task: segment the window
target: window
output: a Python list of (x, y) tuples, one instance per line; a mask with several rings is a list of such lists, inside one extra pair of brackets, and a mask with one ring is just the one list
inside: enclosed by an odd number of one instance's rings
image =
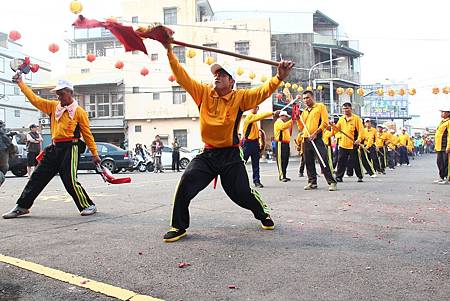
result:
[(174, 86), (176, 87), (172, 87), (173, 93), (173, 104), (181, 104), (186, 102), (186, 91), (182, 88), (178, 86)]
[(236, 83), (236, 89), (250, 89), (251, 87), (251, 83), (249, 82), (238, 82), (240, 83)]
[(90, 95), (85, 105), (85, 108), (88, 114), (88, 116), (92, 116), (95, 115), (96, 108), (96, 104), (95, 95)]
[(163, 9), (164, 13), (164, 24), (169, 25), (173, 25), (177, 24), (177, 8), (175, 7), (173, 8), (165, 8)]
[(15, 117), (20, 117), (20, 110), (14, 110), (14, 113)]
[(0, 98), (1, 98), (6, 94), (5, 92), (6, 88), (6, 84), (1, 82), (0, 83)]
[(142, 126), (140, 125), (135, 125), (135, 129), (134, 127), (135, 131), (136, 132), (142, 132)]
[(132, 19), (132, 23), (139, 23), (138, 18), (138, 16), (133, 16)]
[(4, 73), (5, 71), (5, 58), (1, 57), (0, 58), (0, 72)]
[(174, 46), (173, 48), (173, 52), (176, 56), (177, 57), (179, 62), (181, 63), (185, 63), (186, 60), (185, 55), (185, 47), (181, 46)]
[(177, 130), (173, 130), (173, 136), (177, 138), (180, 146), (183, 147), (187, 147), (187, 130), (185, 129), (179, 129)]
[(84, 68), (82, 69), (81, 70), (81, 74), (89, 73), (90, 71), (90, 69), (88, 68)]
[(110, 110), (109, 95), (107, 94), (99, 94), (101, 95), (97, 95), (97, 117), (106, 117), (110, 116)]
[[(19, 87), (15, 86), (14, 87), (14, 95), (20, 95), (20, 91)], [(26, 99), (25, 97), (26, 101), (28, 101), (27, 97)]]
[[(217, 61), (217, 54), (216, 52), (208, 51), (203, 51), (203, 61), (205, 61), (207, 57), (211, 57), (214, 58), (214, 61)], [(202, 45), (206, 47), (217, 48), (217, 43), (213, 43), (215, 44), (204, 44)]]
[(238, 41), (240, 42), (235, 42), (235, 52), (241, 54), (245, 55), (249, 55), (249, 42), (247, 41)]
[(123, 107), (124, 104), (123, 95), (112, 94), (111, 97), (111, 109), (112, 117), (119, 117), (124, 116), (124, 112)]
[(153, 95), (153, 100), (160, 100), (160, 93), (158, 92), (154, 92)]
[(135, 93), (133, 94), (138, 93), (139, 93), (139, 87), (133, 87), (132, 89), (132, 93)]
[(158, 53), (152, 53), (151, 56), (151, 61), (157, 61), (158, 59)]

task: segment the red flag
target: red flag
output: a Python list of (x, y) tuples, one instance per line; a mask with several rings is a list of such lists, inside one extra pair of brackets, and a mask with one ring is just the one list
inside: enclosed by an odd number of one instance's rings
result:
[(125, 26), (115, 21), (110, 20), (105, 22), (101, 22), (93, 19), (87, 19), (83, 16), (79, 15), (76, 21), (72, 25), (76, 28), (86, 28), (103, 27), (111, 31), (111, 32), (124, 46), (126, 51), (131, 51), (138, 50), (143, 52), (147, 55), (147, 51), (144, 44), (142, 40), (134, 30), (131, 26)]

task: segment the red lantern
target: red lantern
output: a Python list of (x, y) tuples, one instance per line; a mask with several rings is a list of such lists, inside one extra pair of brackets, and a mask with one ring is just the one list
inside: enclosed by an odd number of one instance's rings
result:
[(120, 69), (122, 69), (124, 67), (124, 63), (123, 62), (119, 60), (119, 62), (118, 60), (115, 64), (115, 68)]
[(149, 70), (147, 68), (143, 67), (140, 72), (142, 76), (145, 76), (149, 74)]
[(10, 39), (14, 41), (16, 41), (20, 39), (21, 37), (21, 36), (20, 32), (19, 32), (15, 30), (11, 31), (10, 30), (9, 37)]
[(433, 87), (432, 89), (432, 93), (435, 94), (439, 94), (440, 90), (438, 87)]
[(283, 94), (281, 93), (277, 93), (276, 97), (279, 101), (280, 100), (283, 98)]
[(88, 53), (86, 57), (87, 61), (92, 62), (96, 59), (96, 56), (94, 54), (90, 53)]
[(32, 72), (34, 73), (38, 71), (40, 67), (38, 64), (33, 64), (30, 68), (31, 72)]
[(174, 82), (176, 79), (174, 75), (170, 75), (168, 78), (168, 79), (170, 82)]
[(342, 95), (345, 91), (344, 88), (340, 87), (339, 86), (336, 90), (336, 92), (338, 95)]
[(50, 44), (48, 48), (50, 52), (55, 53), (59, 50), (59, 46), (55, 43), (51, 43), (53, 44)]

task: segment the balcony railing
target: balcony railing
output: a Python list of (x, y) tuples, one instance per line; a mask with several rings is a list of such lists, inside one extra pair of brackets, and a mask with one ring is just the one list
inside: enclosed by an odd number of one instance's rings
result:
[(336, 66), (331, 69), (329, 67), (319, 68), (314, 69), (311, 74), (311, 79), (322, 79), (337, 78), (341, 79), (355, 82), (359, 82), (360, 80), (360, 73), (354, 71), (349, 68), (348, 68)]

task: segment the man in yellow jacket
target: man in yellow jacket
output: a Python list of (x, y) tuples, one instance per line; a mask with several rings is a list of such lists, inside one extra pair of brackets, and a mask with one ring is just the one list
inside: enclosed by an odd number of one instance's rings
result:
[(348, 161), (353, 162), (352, 166), (358, 178), (358, 182), (363, 182), (361, 155), (359, 150), (361, 142), (364, 140), (364, 128), (360, 117), (353, 113), (351, 103), (347, 102), (342, 105), (343, 114), (340, 118), (335, 127), (344, 133), (341, 137), (339, 144), (338, 162), (337, 166), (336, 179), (338, 182), (342, 182), (345, 171), (348, 165)]
[(279, 180), (283, 182), (287, 182), (291, 179), (286, 177), (286, 172), (289, 160), (290, 154), (290, 139), (293, 122), (292, 120), (286, 111), (281, 111), (277, 120), (274, 125), (274, 137), (277, 144), (277, 150), (276, 154), (278, 171), (279, 175)]
[(439, 179), (435, 181), (435, 183), (442, 184), (447, 184), (450, 179), (450, 116), (450, 108), (445, 108), (440, 110), (442, 119), (438, 126), (436, 130), (435, 137), (435, 149), (437, 156), (437, 164), (439, 172)]
[(411, 144), (411, 139), (406, 130), (405, 128), (402, 128), (402, 132), (403, 133), (398, 136), (398, 151), (400, 156), (399, 160), (399, 164), (400, 166), (404, 164), (408, 166), (410, 166), (410, 164), (408, 156), (408, 149), (410, 149), (412, 142)]
[(370, 166), (370, 163), (374, 171), (381, 173), (382, 172), (380, 166), (379, 161), (377, 155), (376, 145), (375, 144), (377, 132), (375, 128), (373, 126), (372, 128), (372, 123), (370, 119), (366, 119), (365, 122), (365, 146), (367, 150), (368, 162)]
[(256, 187), (261, 188), (265, 187), (261, 183), (260, 178), (259, 165), (260, 153), (259, 136), (259, 131), (258, 122), (263, 119), (273, 116), (277, 117), (280, 111), (273, 112), (259, 113), (258, 115), (259, 106), (257, 106), (251, 110), (244, 120), (243, 131), (244, 136), (243, 139), (243, 149), (244, 159), (245, 163), (251, 157), (253, 176), (253, 182)]
[[(304, 142), (304, 153), (308, 179), (308, 184), (303, 188), (306, 190), (313, 190), (318, 188), (317, 183), (317, 175), (315, 165), (315, 159), (317, 158), (322, 169), (323, 169), (325, 178), (329, 186), (329, 191), (336, 191), (337, 189), (336, 181), (333, 176), (328, 160), (327, 151), (322, 139), (324, 129), (328, 126), (329, 120), (327, 109), (324, 104), (315, 102), (313, 92), (309, 90), (305, 90), (302, 95), (303, 96), (303, 100), (307, 107), (303, 110), (297, 123), (299, 130), (303, 132)], [(318, 158), (319, 154), (322, 159)]]
[(239, 147), (238, 130), (241, 117), (244, 112), (255, 107), (271, 96), (281, 83), (288, 75), (294, 64), (288, 60), (280, 62), (277, 69), (277, 74), (260, 87), (252, 89), (242, 89), (232, 90), (235, 82), (233, 69), (225, 65), (215, 64), (211, 65), (211, 71), (214, 77), (214, 85), (203, 84), (191, 78), (173, 53), (171, 43), (163, 44), (167, 51), (170, 66), (178, 84), (186, 90), (192, 97), (199, 110), (200, 128), (202, 139), (205, 144), (204, 151), (195, 157), (190, 163), (178, 183), (174, 198), (171, 222), (171, 228), (164, 236), (163, 241), (168, 242), (174, 242), (187, 235), (186, 230), (190, 224), (189, 207), (190, 201), (214, 179), (220, 175), (222, 186), (229, 197), (238, 205), (251, 211), (256, 219), (260, 220), (262, 228), (266, 230), (274, 230), (274, 223), (269, 214), (269, 208), (257, 191), (250, 188), (248, 177), (241, 155)]
[(73, 99), (73, 85), (65, 80), (58, 81), (58, 85), (53, 90), (58, 96), (58, 101), (44, 99), (38, 96), (24, 83), (19, 75), (15, 75), (12, 81), (17, 83), (19, 87), (33, 106), (50, 116), (52, 144), (44, 149), (44, 155), (42, 159), (31, 176), (22, 193), (17, 201), (17, 206), (2, 216), (6, 219), (14, 218), (29, 213), (34, 201), (41, 192), (55, 175), (59, 173), (61, 179), (67, 192), (71, 195), (82, 216), (91, 215), (97, 213), (97, 208), (77, 179), (77, 172), (79, 156), (84, 150), (79, 150), (79, 147), (86, 148), (79, 138), (82, 136), (93, 156), (93, 161), (96, 165), (101, 163), (97, 150), (96, 145), (89, 126), (88, 116), (85, 110), (79, 106), (77, 102)]
[(381, 173), (385, 175), (385, 170), (387, 166), (387, 156), (386, 145), (388, 141), (388, 136), (384, 126), (380, 124), (378, 125), (377, 126), (377, 133), (375, 142), (376, 150), (380, 166)]

